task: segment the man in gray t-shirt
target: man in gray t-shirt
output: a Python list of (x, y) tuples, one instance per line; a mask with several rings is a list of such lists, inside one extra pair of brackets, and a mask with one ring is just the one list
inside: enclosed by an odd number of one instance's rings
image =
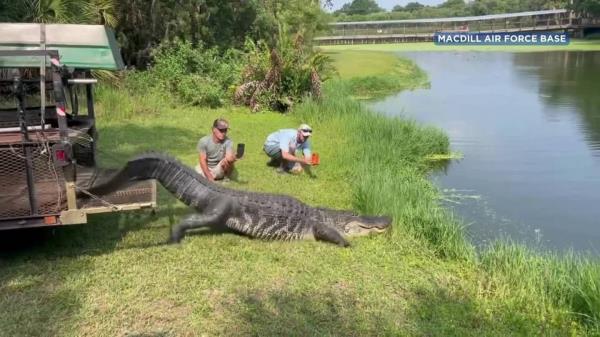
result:
[(236, 158), (233, 152), (233, 143), (227, 136), (229, 125), (228, 121), (222, 118), (214, 120), (211, 134), (201, 138), (198, 143), (197, 148), (199, 155), (199, 163), (196, 167), (196, 171), (211, 181), (223, 179), (225, 176), (229, 176), (233, 169)]

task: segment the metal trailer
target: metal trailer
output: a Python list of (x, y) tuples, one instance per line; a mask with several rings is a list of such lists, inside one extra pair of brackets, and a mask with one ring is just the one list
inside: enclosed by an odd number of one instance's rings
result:
[(0, 230), (86, 223), (88, 214), (122, 211), (156, 207), (156, 184), (154, 180), (132, 183), (116, 192), (101, 196), (90, 195), (86, 190), (108, 178), (112, 172), (98, 168), (96, 163), (98, 134), (95, 123), (93, 85), (96, 81), (91, 75), (91, 69), (118, 70), (124, 66), (112, 31), (104, 26), (86, 25), (0, 24)]

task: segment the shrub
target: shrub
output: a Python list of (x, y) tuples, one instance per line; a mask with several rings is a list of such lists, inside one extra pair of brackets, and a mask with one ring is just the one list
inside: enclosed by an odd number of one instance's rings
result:
[(126, 77), (126, 88), (134, 95), (142, 96), (152, 92), (160, 95), (164, 94), (169, 95), (179, 102), (184, 104), (217, 107), (231, 97), (230, 88), (233, 84), (239, 81), (241, 68), (240, 63), (240, 52), (233, 50), (221, 52), (214, 48), (194, 47), (188, 42), (177, 41), (169, 43), (165, 43), (154, 51), (154, 64), (148, 71), (129, 71)]

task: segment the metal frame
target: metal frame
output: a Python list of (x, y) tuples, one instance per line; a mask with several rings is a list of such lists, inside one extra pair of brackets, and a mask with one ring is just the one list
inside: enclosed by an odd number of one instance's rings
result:
[[(76, 163), (70, 159), (58, 168), (64, 178), (64, 191), (66, 195), (66, 207), (62, 208), (58, 213), (46, 212), (41, 213), (38, 209), (38, 200), (36, 200), (36, 186), (33, 170), (33, 157), (31, 145), (40, 144), (30, 136), (31, 127), (28, 123), (25, 115), (27, 110), (24, 103), (22, 88), (23, 83), (36, 83), (38, 80), (23, 80), (18, 76), (1, 82), (13, 82), (17, 95), (18, 129), (21, 135), (20, 140), (13, 143), (21, 145), (24, 153), (29, 207), (29, 215), (13, 216), (0, 218), (0, 230), (87, 223), (87, 214), (115, 212), (148, 208), (156, 208), (157, 190), (155, 181), (151, 181), (145, 188), (149, 188), (148, 196), (141, 199), (134, 198), (117, 204), (103, 203), (106, 205), (78, 204), (76, 178), (81, 175), (76, 172)], [(93, 90), (92, 86), (97, 80), (89, 78), (72, 78), (72, 74), (59, 61), (59, 52), (55, 50), (0, 50), (0, 56), (28, 56), (41, 57), (40, 68), (40, 74), (44, 74), (47, 66), (51, 67), (52, 75), (53, 93), (56, 109), (56, 118), (58, 126), (58, 133), (54, 132), (55, 137), (54, 146), (60, 146), (67, 151), (69, 158), (73, 158), (73, 152), (69, 138), (69, 132), (66, 109), (66, 98), (64, 89), (73, 85), (85, 85), (86, 89), (85, 94), (87, 98), (87, 118), (91, 119), (90, 131), (94, 128), (95, 115)], [(45, 99), (45, 90), (46, 78), (40, 75), (40, 92), (44, 88), (42, 95)], [(78, 105), (79, 101), (71, 88), (70, 93), (71, 104)], [(70, 115), (76, 118), (75, 114), (79, 109), (72, 106)], [(46, 108), (42, 100), (41, 115), (45, 114)], [(45, 123), (37, 128), (44, 132)], [(95, 155), (95, 141), (93, 143), (93, 155)], [(122, 193), (130, 193), (125, 188)], [(89, 167), (96, 171), (95, 165)]]
[[(59, 62), (59, 55), (57, 50), (0, 50), (0, 57), (5, 56), (35, 56), (43, 58), (40, 64), (40, 74), (45, 74), (46, 62), (46, 58), (50, 57), (50, 65), (52, 72), (52, 77), (55, 105), (56, 105), (60, 139), (64, 146), (68, 146), (68, 130), (65, 111), (66, 111), (66, 102), (63, 89), (62, 67)], [(29, 128), (25, 114), (25, 110), (23, 94), (23, 85), (20, 75), (13, 78), (13, 84), (17, 102), (17, 110), (20, 133), (22, 137), (20, 142), (24, 153), (27, 186), (30, 212), (30, 217), (43, 217), (50, 214), (39, 214), (38, 201), (36, 198), (36, 187), (34, 182), (33, 169), (33, 159), (30, 145), (32, 143), (29, 137)], [(71, 168), (65, 167), (64, 173), (67, 186), (67, 201), (68, 205), (76, 205), (74, 189), (74, 183), (75, 177), (72, 163)], [(45, 107), (45, 100), (42, 100), (41, 112), (42, 116), (41, 128), (43, 133), (45, 125), (44, 121)], [(40, 95), (45, 97), (45, 85), (40, 87)], [(45, 78), (41, 77), (39, 82), (45, 84)], [(73, 193), (69, 193), (69, 189), (72, 184)]]

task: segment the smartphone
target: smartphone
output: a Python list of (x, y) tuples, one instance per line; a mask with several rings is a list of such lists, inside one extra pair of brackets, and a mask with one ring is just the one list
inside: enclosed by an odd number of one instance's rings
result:
[(239, 159), (243, 157), (245, 149), (245, 144), (243, 143), (239, 143), (237, 146), (236, 154), (236, 158)]

